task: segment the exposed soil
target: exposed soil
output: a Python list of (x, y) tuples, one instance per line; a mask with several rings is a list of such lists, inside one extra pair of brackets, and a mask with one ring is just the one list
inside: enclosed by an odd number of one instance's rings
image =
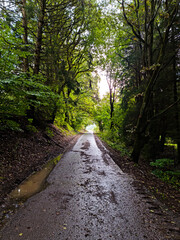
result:
[(46, 131), (40, 130), (36, 133), (25, 133), (17, 132), (19, 133), (11, 132), (4, 132), (0, 134), (0, 187), (0, 206), (2, 206), (6, 199), (6, 196), (18, 185), (31, 174), (41, 169), (44, 164), (49, 160), (57, 156), (65, 151), (69, 144), (76, 141), (77, 136), (73, 135), (68, 136), (59, 131), (59, 129), (53, 125), (48, 125), (48, 134)]
[[(152, 171), (152, 167), (146, 162), (142, 159), (140, 159), (139, 165), (135, 164), (127, 157), (122, 157), (120, 152), (117, 151), (108, 146), (106, 143), (101, 140), (106, 148), (107, 149), (109, 150), (109, 153), (112, 158), (116, 163), (122, 170), (122, 171), (127, 173), (131, 175), (136, 179), (135, 183), (134, 181), (135, 187), (140, 194), (141, 194), (142, 189), (145, 187), (149, 192), (151, 194), (157, 198), (158, 200), (164, 204), (164, 206), (173, 211), (174, 213), (179, 214), (180, 212), (180, 192), (171, 185), (164, 182), (151, 173)], [(104, 151), (101, 144), (100, 145), (99, 139), (96, 135), (95, 137), (98, 147), (102, 150), (100, 151)]]

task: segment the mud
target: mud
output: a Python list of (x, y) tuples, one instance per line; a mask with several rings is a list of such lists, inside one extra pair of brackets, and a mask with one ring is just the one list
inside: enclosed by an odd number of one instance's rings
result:
[[(49, 184), (47, 188), (29, 199), (8, 222), (2, 230), (0, 234), (2, 240), (15, 240), (19, 239), (28, 240), (40, 239), (45, 240), (104, 240), (141, 240), (146, 239), (153, 240), (178, 239), (178, 228), (174, 225), (170, 224), (171, 219), (164, 218), (164, 213), (162, 209), (163, 217), (153, 212), (162, 213), (155, 204), (156, 202), (150, 196), (146, 195), (146, 190), (139, 186), (132, 177), (124, 173), (113, 161), (106, 150), (102, 151), (97, 147), (93, 134), (84, 134), (79, 139), (73, 149), (65, 153), (61, 160), (56, 166), (49, 176), (47, 180)], [(168, 225), (173, 227), (167, 228)]]
[(61, 155), (60, 155), (55, 158), (51, 160), (39, 171), (33, 174), (29, 177), (21, 184), (14, 190), (9, 194), (10, 198), (13, 198), (17, 200), (26, 199), (27, 199), (43, 189), (45, 184), (46, 179), (50, 173), (59, 161), (61, 157)]

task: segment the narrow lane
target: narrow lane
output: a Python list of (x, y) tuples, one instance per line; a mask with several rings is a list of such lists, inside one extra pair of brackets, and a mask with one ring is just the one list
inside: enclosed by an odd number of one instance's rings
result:
[(108, 154), (103, 154), (99, 149), (96, 144), (93, 134), (88, 133), (81, 136), (73, 149), (65, 153), (63, 157), (49, 176), (48, 180), (49, 186), (43, 191), (30, 198), (18, 211), (6, 225), (0, 234), (2, 240), (15, 240), (19, 239), (28, 240), (96, 240), (141, 240), (145, 239), (154, 240), (165, 240), (166, 238), (163, 232), (157, 229), (155, 219), (148, 216), (149, 211), (146, 205), (135, 191), (132, 185), (133, 180), (128, 175), (123, 173), (113, 161)]

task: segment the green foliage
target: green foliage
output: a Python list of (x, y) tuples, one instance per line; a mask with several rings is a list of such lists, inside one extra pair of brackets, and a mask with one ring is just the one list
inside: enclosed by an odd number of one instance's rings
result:
[(51, 138), (55, 135), (54, 134), (52, 130), (48, 127), (47, 126), (46, 131), (47, 135)]
[(171, 184), (178, 189), (179, 189), (180, 185), (180, 171), (176, 170), (177, 171), (165, 171), (157, 169), (152, 172), (152, 173), (162, 180), (163, 181), (168, 183)]
[[(47, 123), (52, 123), (55, 121), (60, 126), (65, 126), (69, 129), (79, 129), (86, 126), (89, 117), (91, 117), (97, 94), (97, 79), (93, 78), (90, 73), (93, 69), (93, 57), (92, 44), (94, 51), (98, 44), (98, 40), (95, 36), (99, 35), (97, 26), (98, 18), (100, 21), (101, 12), (97, 8), (96, 1), (91, 1), (90, 5), (88, 1), (52, 1), (47, 1), (44, 18), (44, 22), (41, 21), (42, 7), (40, 2), (32, 1), (24, 1), (25, 7), (23, 13), (21, 4), (13, 2), (11, 6), (2, 3), (3, 8), (0, 9), (0, 113), (0, 117), (1, 129), (10, 129), (15, 130), (23, 128), (29, 131), (36, 131), (33, 124), (38, 124), (43, 126)], [(35, 59), (40, 48), (40, 59), (38, 69), (39, 74), (35, 74)], [(39, 22), (42, 26), (42, 35), (39, 27)], [(33, 119), (31, 123), (27, 120), (29, 118)]]
[(59, 130), (65, 135), (68, 136), (69, 135), (76, 134), (76, 133), (72, 127), (68, 124), (66, 122), (66, 124), (62, 126), (63, 125), (58, 126)]
[(13, 120), (13, 122), (23, 117), (26, 117), (27, 113), (31, 106), (32, 106), (36, 109), (37, 113), (41, 113), (41, 118), (44, 118), (45, 121), (51, 117), (52, 111), (52, 107), (57, 96), (52, 92), (50, 88), (38, 82), (37, 79), (31, 78), (27, 78), (25, 74), (21, 74), (17, 76), (16, 75), (12, 76), (7, 79), (0, 80), (0, 93), (1, 91), (0, 100), (0, 118), (2, 125), (2, 129), (10, 128), (16, 130), (14, 129), (19, 129), (8, 122)]
[(36, 127), (30, 124), (27, 124), (26, 127), (26, 131), (33, 133), (37, 133), (38, 131)]
[(109, 97), (108, 95), (104, 97), (95, 107), (93, 115), (95, 120), (96, 121), (98, 126), (99, 126), (99, 129), (102, 133), (105, 130), (109, 129), (110, 123), (110, 112), (109, 101)]
[[(20, 56), (21, 58), (23, 54), (26, 54), (22, 51), (21, 51), (20, 47), (22, 44), (22, 39), (18, 37), (16, 37), (23, 33), (21, 28), (16, 28), (16, 30), (12, 32), (12, 28), (6, 19), (7, 17), (6, 15), (2, 14), (2, 18), (0, 18), (0, 78), (3, 79), (12, 75), (14, 73), (11, 71), (18, 71), (18, 66), (20, 63)], [(0, 15), (1, 17), (1, 13), (0, 11)]]
[(166, 138), (165, 142), (166, 140), (165, 145), (166, 146), (172, 147), (176, 150), (177, 150), (178, 146), (179, 145), (175, 144), (173, 140), (171, 139), (173, 138)]
[(166, 168), (167, 169), (173, 166), (174, 166), (174, 160), (165, 158), (166, 159), (158, 159), (154, 162), (150, 162), (150, 165), (158, 168)]
[(127, 148), (123, 142), (118, 142), (116, 143), (112, 142), (107, 143), (114, 149), (119, 151), (121, 154), (121, 156), (125, 156), (128, 157), (126, 156), (130, 157), (130, 152)]
[(19, 123), (18, 123), (13, 120), (4, 119), (0, 119), (0, 130), (7, 130), (9, 129), (13, 131), (22, 131), (22, 130)]
[(103, 132), (98, 133), (98, 134), (102, 140), (103, 140), (111, 147), (116, 150), (120, 151), (122, 156), (130, 156), (130, 154), (129, 149), (125, 146), (124, 142), (122, 142), (118, 136), (118, 134), (114, 129), (112, 130), (107, 130)]
[(174, 166), (174, 160), (170, 159), (157, 159), (155, 162), (151, 162), (150, 165), (156, 168), (156, 169), (151, 172), (163, 181), (171, 184), (178, 188), (179, 186), (180, 188), (180, 171), (178, 170), (172, 170)]

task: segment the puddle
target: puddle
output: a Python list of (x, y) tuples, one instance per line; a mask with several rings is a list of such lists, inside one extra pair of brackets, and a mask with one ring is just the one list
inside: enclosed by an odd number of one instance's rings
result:
[(36, 173), (35, 173), (32, 175), (18, 186), (18, 187), (9, 194), (10, 198), (21, 199), (26, 199), (30, 197), (43, 189), (46, 179), (55, 166), (59, 161), (60, 160), (62, 155), (60, 155), (58, 156), (52, 160), (51, 160), (45, 165), (43, 169)]

